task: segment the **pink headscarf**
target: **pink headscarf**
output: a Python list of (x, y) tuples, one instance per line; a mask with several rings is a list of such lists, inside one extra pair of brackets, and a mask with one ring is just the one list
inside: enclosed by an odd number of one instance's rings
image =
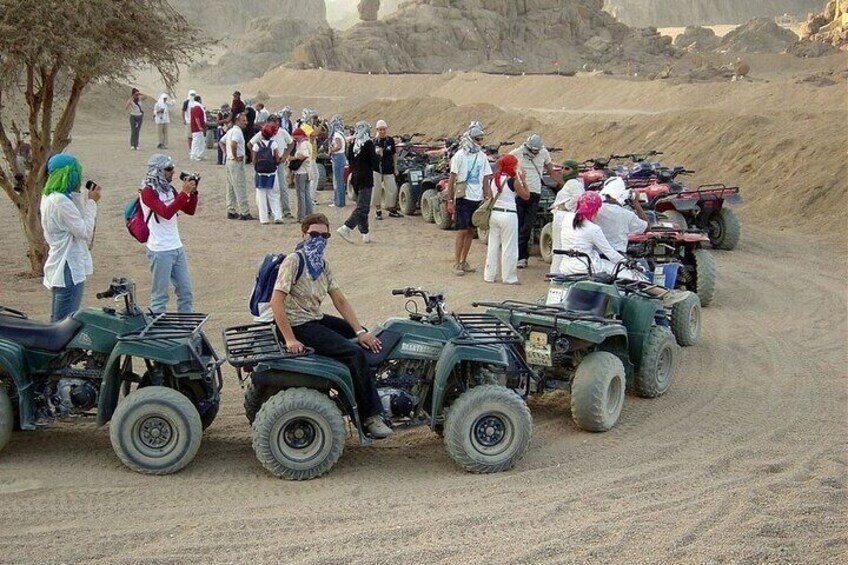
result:
[(599, 211), (602, 205), (602, 201), (599, 195), (595, 192), (587, 191), (578, 198), (576, 209), (576, 216), (580, 219), (586, 219), (591, 221)]

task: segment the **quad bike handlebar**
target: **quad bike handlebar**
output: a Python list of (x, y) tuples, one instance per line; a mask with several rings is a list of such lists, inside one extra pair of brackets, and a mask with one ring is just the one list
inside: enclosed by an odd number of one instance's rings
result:
[(621, 272), (626, 269), (642, 272), (643, 268), (635, 258), (625, 257), (616, 263), (615, 267), (612, 274), (606, 273), (594, 273), (592, 269), (591, 257), (586, 253), (574, 250), (561, 250), (555, 249), (552, 254), (563, 255), (579, 259), (585, 263), (587, 268), (587, 275), (568, 275), (565, 280), (581, 280), (585, 279), (594, 280), (606, 284), (612, 284), (618, 277)]
[[(400, 289), (392, 289), (391, 294), (397, 296), (402, 296), (411, 299), (417, 296), (421, 297), (425, 305), (425, 309), (428, 314), (432, 314), (435, 312), (438, 323), (444, 322), (445, 314), (444, 305), (446, 300), (444, 294), (440, 293), (430, 294), (420, 288), (408, 287)], [(410, 311), (410, 314), (413, 318), (420, 317), (417, 311)]]

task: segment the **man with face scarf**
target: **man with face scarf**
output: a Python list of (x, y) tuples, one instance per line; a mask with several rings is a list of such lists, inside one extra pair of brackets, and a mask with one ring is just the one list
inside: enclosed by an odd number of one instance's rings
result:
[(101, 196), (100, 186), (95, 186), (84, 194), (80, 192), (82, 169), (77, 159), (70, 155), (62, 153), (49, 158), (47, 165), (48, 177), (43, 190), (40, 206), (41, 223), (45, 239), (49, 247), (48, 256), (44, 266), (43, 284), (52, 291), (52, 322), (57, 322), (74, 313), (81, 306), (85, 278), (94, 272), (90, 249), (94, 234), (98, 202)]
[(347, 143), (344, 128), (344, 124), (340, 115), (335, 115), (330, 119), (328, 136), (329, 142), (329, 151), (331, 160), (333, 175), (334, 199), (330, 206), (341, 208), (345, 206), (346, 189), (344, 179), (344, 168), (347, 163), (346, 155)]
[(177, 308), (180, 313), (192, 313), (193, 305), (192, 286), (186, 256), (177, 225), (177, 213), (182, 212), (188, 215), (194, 215), (198, 201), (197, 183), (192, 180), (185, 180), (179, 193), (171, 184), (174, 173), (174, 162), (169, 156), (161, 154), (153, 154), (148, 161), (147, 173), (140, 191), (143, 216), (148, 220), (149, 238), (146, 244), (152, 277), (150, 310), (155, 313), (165, 312), (168, 299), (168, 290), (169, 282), (173, 281), (177, 297)]
[(562, 186), (562, 180), (554, 170), (550, 155), (541, 138), (538, 134), (531, 134), (522, 145), (510, 152), (518, 159), (520, 165), (525, 172), (527, 186), (530, 192), (530, 199), (518, 202), (519, 236), (518, 242), (519, 254), (518, 268), (526, 268), (528, 264), (530, 243), (533, 228), (535, 224), (541, 194), (544, 171), (557, 182), (557, 186)]
[[(382, 420), (382, 407), (365, 352), (379, 353), (382, 346), (380, 340), (362, 327), (352, 306), (338, 285), (324, 254), (330, 235), (329, 222), (324, 214), (311, 214), (302, 221), (302, 240), (295, 253), (288, 255), (281, 264), (270, 303), (276, 325), (290, 353), (302, 353), (307, 346), (313, 348), (316, 354), (332, 358), (348, 366), (353, 380), (356, 400), (366, 430), (375, 440), (390, 436), (393, 432)], [(321, 312), (321, 304), (328, 295), (342, 318), (326, 315)], [(306, 263), (299, 269), (301, 260)], [(298, 270), (302, 273), (298, 279)]]
[[(447, 191), (447, 205), (449, 214), (453, 215), (456, 230), (454, 274), (460, 276), (477, 271), (468, 264), (467, 257), (473, 240), (474, 228), (471, 220), (474, 212), (485, 198), (491, 194), (490, 185), (492, 170), (486, 155), (482, 150), (484, 132), (480, 126), (473, 123), (460, 140), (460, 147), (451, 160)], [(464, 194), (457, 195), (456, 191), (457, 187), (463, 187)]]
[(361, 121), (356, 124), (353, 142), (349, 144), (347, 158), (350, 165), (350, 182), (357, 197), (356, 208), (347, 220), (337, 231), (340, 236), (348, 242), (353, 243), (352, 230), (358, 227), (364, 243), (370, 243), (371, 239), (369, 231), (369, 216), (374, 179), (373, 171), (379, 160), (375, 150), (375, 146), (370, 134), (370, 123)]

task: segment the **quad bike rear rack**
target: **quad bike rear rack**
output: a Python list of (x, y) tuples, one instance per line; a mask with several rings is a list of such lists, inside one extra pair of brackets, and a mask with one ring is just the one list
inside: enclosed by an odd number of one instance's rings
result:
[(310, 355), (315, 351), (310, 348), (306, 348), (303, 353), (289, 353), (280, 340), (275, 324), (271, 323), (257, 323), (226, 328), (223, 333), (226, 360), (241, 372), (242, 368), (251, 368), (262, 361), (273, 361)]
[(453, 315), (462, 328), (462, 334), (453, 340), (456, 344), (469, 345), (479, 345), (492, 344), (515, 345), (523, 343), (523, 338), (512, 326), (504, 322), (495, 316), (490, 314), (464, 313)]
[(740, 187), (736, 186), (729, 187), (722, 183), (709, 184), (701, 185), (697, 188), (674, 193), (669, 193), (662, 196), (662, 199), (673, 199), (710, 200), (719, 200), (719, 199), (736, 201), (740, 200), (739, 196)]
[(140, 329), (120, 335), (117, 340), (124, 341), (139, 341), (162, 340), (191, 339), (197, 335), (209, 318), (208, 314), (192, 313), (162, 313), (150, 315), (150, 320), (146, 326)]
[(620, 325), (622, 321), (615, 319), (603, 318), (579, 313), (566, 310), (558, 306), (550, 306), (527, 302), (511, 300), (500, 302), (474, 302), (471, 306), (478, 307), (498, 308), (510, 311), (510, 315), (515, 313), (553, 317), (556, 325), (560, 320), (567, 321), (584, 321), (598, 323), (608, 325)]

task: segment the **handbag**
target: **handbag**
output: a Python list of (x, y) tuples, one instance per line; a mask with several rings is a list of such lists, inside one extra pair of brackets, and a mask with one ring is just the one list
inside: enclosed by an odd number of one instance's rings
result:
[[(466, 175), (466, 179), (462, 181), (456, 181), (454, 185), (454, 199), (465, 198), (467, 191), (467, 180), (471, 171), (469, 167)], [(475, 156), (475, 159), (472, 168), (475, 166), (479, 155), (479, 151)]]
[(502, 187), (497, 193), (485, 199), (477, 209), (472, 213), (472, 225), (482, 230), (488, 230), (493, 209), (502, 192)]

